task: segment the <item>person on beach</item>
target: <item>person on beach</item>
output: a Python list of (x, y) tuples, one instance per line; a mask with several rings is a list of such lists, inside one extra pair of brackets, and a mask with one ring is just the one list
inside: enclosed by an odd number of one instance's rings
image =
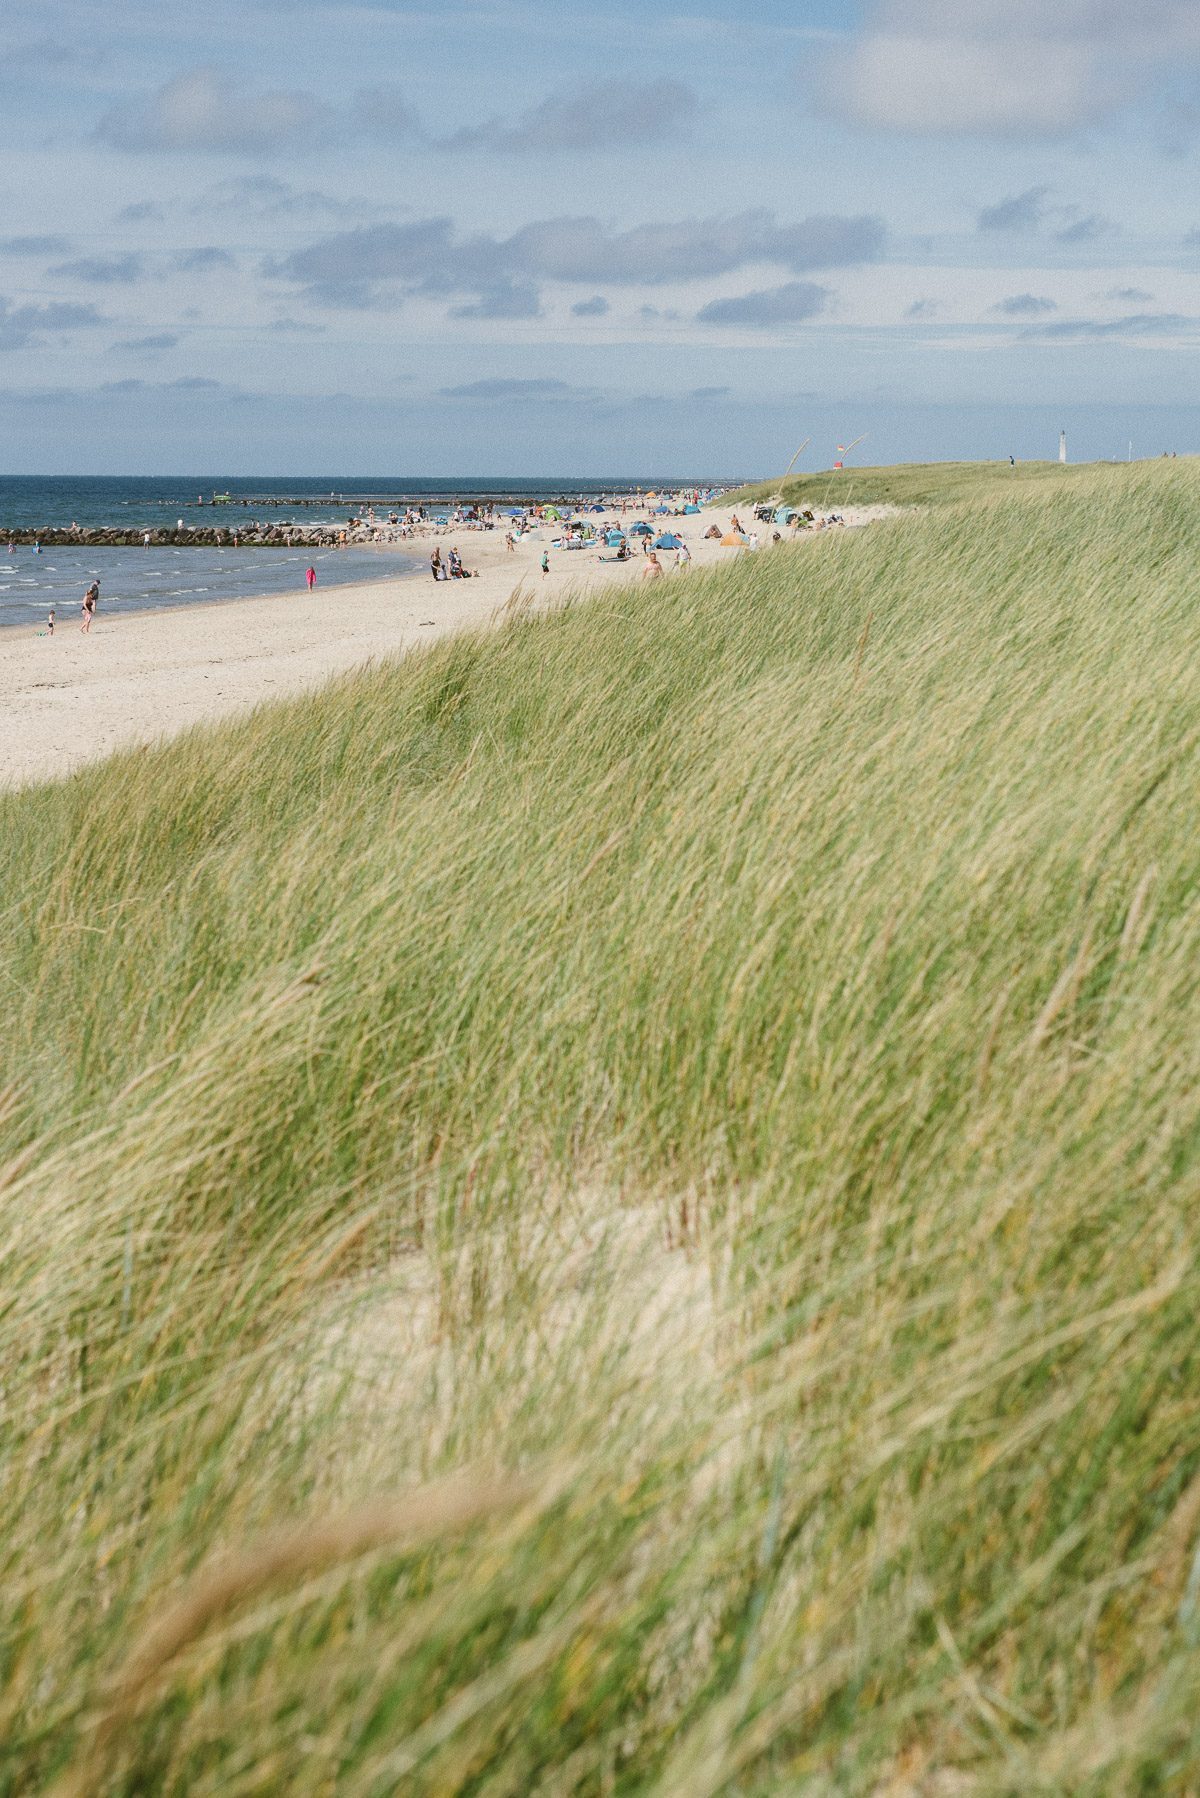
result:
[(82, 617), (81, 630), (83, 634), (90, 634), (91, 625), (95, 615), (99, 596), (99, 582), (94, 579), (85, 594), (82, 605)]
[(55, 630), (55, 608), (51, 607), (48, 612), (47, 623), (47, 634), (52, 637)]
[(306, 570), (306, 581), (308, 589), (311, 593), (316, 583), (316, 573), (315, 568), (311, 564)]
[(548, 551), (543, 551), (541, 559), (541, 570), (543, 577), (549, 576), (550, 566)]
[(445, 579), (441, 561), (440, 548), (435, 546), (430, 559), (431, 573), (435, 582)]
[(664, 570), (655, 551), (650, 553), (642, 571), (642, 578), (654, 579), (660, 577), (664, 574)]

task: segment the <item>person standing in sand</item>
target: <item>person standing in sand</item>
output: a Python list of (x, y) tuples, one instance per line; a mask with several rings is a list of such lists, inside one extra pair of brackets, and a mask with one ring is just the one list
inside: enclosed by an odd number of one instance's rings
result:
[(94, 579), (85, 594), (82, 605), (82, 614), (81, 633), (90, 634), (91, 625), (95, 615), (99, 596), (99, 582)]
[(47, 623), (47, 634), (52, 637), (55, 630), (55, 608), (51, 607), (48, 612)]
[(311, 564), (306, 570), (306, 580), (308, 589), (311, 593), (316, 583), (316, 573), (315, 568)]
[(550, 566), (548, 551), (543, 551), (541, 559), (541, 570), (543, 577), (549, 576)]

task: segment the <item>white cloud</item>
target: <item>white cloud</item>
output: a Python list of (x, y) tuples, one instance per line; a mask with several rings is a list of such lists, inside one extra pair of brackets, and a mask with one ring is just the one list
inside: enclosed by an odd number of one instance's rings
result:
[(1103, 119), (1185, 65), (1200, 65), (1200, 10), (1193, 0), (1141, 0), (1137, 8), (1106, 0), (982, 0), (876, 0), (863, 30), (826, 62), (821, 82), (826, 102), (863, 124), (916, 133), (1054, 137)]
[(259, 154), (308, 142), (329, 132), (332, 111), (312, 93), (280, 91), (247, 93), (215, 67), (201, 67), (184, 72), (167, 83), (140, 106), (113, 108), (101, 121), (96, 134), (115, 148), (133, 152), (203, 152)]

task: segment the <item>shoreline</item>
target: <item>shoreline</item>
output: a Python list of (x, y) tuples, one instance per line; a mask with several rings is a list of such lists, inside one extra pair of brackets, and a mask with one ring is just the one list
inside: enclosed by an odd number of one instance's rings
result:
[[(170, 618), (210, 609), (217, 610), (261, 601), (282, 602), (296, 597), (293, 590), (279, 588), (240, 593), (214, 594), (187, 604), (146, 603), (129, 610), (105, 613), (105, 597), (102, 592), (99, 618), (122, 626), (139, 619)], [(418, 563), (410, 567), (344, 581), (317, 582), (328, 595), (351, 587), (364, 589), (423, 578), (425, 571)], [(39, 637), (44, 631), (44, 622), (0, 618), (0, 644), (14, 635)], [(352, 547), (361, 554), (398, 557), (403, 551), (395, 544), (357, 544)], [(73, 604), (72, 610), (63, 612), (58, 628), (65, 632), (73, 621), (78, 625), (79, 607)], [(337, 552), (322, 548), (323, 555)], [(0, 789), (5, 784), (0, 772)], [(319, 546), (301, 546), (314, 550)], [(95, 549), (109, 546), (90, 545)]]
[[(11, 790), (69, 774), (120, 749), (155, 743), (195, 726), (251, 711), (263, 703), (304, 693), (366, 664), (403, 655), (421, 643), (495, 622), (520, 589), (534, 608), (640, 580), (646, 559), (638, 552), (626, 562), (602, 559), (593, 550), (555, 550), (550, 542), (556, 526), (546, 525), (509, 552), (503, 532), (433, 532), (425, 546), (457, 547), (475, 578), (438, 582), (417, 570), (357, 582), (106, 616), (102, 605), (89, 636), (78, 629), (78, 614), (65, 616), (53, 639), (21, 624), (0, 632), (0, 789)], [(656, 524), (683, 536), (697, 570), (750, 552), (722, 546), (702, 535), (713, 523), (727, 530), (732, 510), (721, 505), (684, 519), (664, 518)], [(844, 509), (846, 526), (861, 526), (887, 514), (890, 508)], [(680, 579), (670, 552), (662, 552), (666, 581)], [(539, 571), (543, 550), (551, 559), (548, 577)], [(765, 548), (770, 544), (770, 527), (758, 526)]]

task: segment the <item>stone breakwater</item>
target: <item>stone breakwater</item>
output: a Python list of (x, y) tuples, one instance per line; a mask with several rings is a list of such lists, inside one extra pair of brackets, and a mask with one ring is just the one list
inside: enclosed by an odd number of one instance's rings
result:
[(128, 530), (116, 528), (48, 527), (42, 530), (0, 528), (0, 544), (59, 546), (107, 546), (274, 547), (328, 548), (347, 543), (367, 543), (374, 540), (370, 532), (331, 526), (264, 525), (251, 522), (233, 527), (195, 527)]

